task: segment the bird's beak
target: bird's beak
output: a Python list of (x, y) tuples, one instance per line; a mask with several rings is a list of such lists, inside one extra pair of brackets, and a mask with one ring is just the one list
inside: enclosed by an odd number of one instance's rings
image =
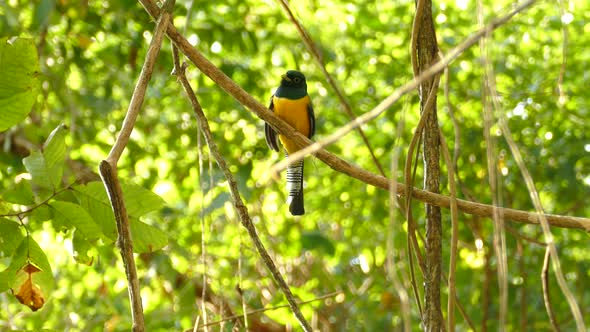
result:
[(284, 74), (280, 77), (282, 77), (282, 79), (288, 81), (286, 82), (291, 82), (291, 79), (286, 75), (288, 74)]

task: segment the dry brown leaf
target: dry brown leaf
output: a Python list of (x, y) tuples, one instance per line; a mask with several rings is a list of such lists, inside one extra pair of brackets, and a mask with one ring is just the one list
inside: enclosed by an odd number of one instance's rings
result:
[(45, 298), (39, 286), (33, 283), (32, 276), (33, 274), (42, 271), (37, 267), (30, 263), (27, 264), (20, 270), (28, 275), (24, 282), (18, 287), (18, 291), (14, 294), (17, 299), (21, 303), (29, 307), (31, 310), (36, 311), (42, 307), (45, 302)]

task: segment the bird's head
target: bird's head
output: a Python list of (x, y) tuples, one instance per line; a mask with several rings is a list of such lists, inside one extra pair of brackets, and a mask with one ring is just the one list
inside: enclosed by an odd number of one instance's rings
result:
[(300, 88), (307, 88), (305, 76), (300, 72), (295, 70), (290, 70), (286, 72), (286, 73), (282, 75), (281, 86), (285, 87)]

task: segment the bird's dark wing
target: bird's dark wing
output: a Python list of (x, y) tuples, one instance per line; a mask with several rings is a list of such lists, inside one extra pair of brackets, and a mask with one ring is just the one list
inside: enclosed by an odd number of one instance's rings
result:
[[(265, 134), (266, 142), (269, 148), (274, 150), (278, 152), (280, 150), (279, 149), (276, 132), (272, 128), (269, 124), (265, 122)], [(271, 97), (269, 108), (271, 112), (275, 112), (274, 111), (273, 97)]]
[(310, 102), (307, 108), (308, 113), (308, 117), (310, 126), (310, 129), (309, 138), (312, 138), (314, 136), (315, 132), (315, 116), (314, 112), (313, 107), (310, 100)]

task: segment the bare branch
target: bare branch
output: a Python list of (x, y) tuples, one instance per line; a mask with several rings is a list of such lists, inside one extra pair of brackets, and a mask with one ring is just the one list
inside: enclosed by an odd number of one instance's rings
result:
[(505, 119), (500, 117), (499, 126), (515, 160), (520, 170), (528, 190), (540, 222), (551, 258), (552, 266), (555, 275), (559, 286), (568, 303), (575, 320), (578, 332), (586, 331), (585, 322), (578, 304), (574, 296), (570, 290), (563, 274), (554, 241), (553, 236), (549, 227), (550, 224), (545, 216), (538, 192), (535, 187), (534, 182), (525, 164), (519, 149), (513, 139), (510, 131)]
[(125, 268), (132, 311), (133, 332), (144, 332), (145, 326), (139, 283), (133, 253), (133, 248), (128, 217), (121, 187), (117, 174), (117, 163), (128, 141), (143, 102), (148, 84), (158, 55), (160, 50), (165, 30), (169, 23), (174, 0), (167, 0), (165, 6), (166, 10), (162, 12), (155, 29), (153, 38), (150, 44), (142, 70), (132, 96), (130, 104), (120, 133), (107, 158), (100, 163), (99, 171), (107, 192), (114, 212), (118, 234), (117, 244), (119, 248)]
[(557, 324), (554, 312), (552, 308), (550, 297), (549, 286), (549, 267), (550, 251), (550, 247), (547, 245), (545, 254), (544, 259), (541, 276), (542, 282), (543, 296), (545, 307), (547, 311), (553, 331), (557, 332), (561, 330)]

